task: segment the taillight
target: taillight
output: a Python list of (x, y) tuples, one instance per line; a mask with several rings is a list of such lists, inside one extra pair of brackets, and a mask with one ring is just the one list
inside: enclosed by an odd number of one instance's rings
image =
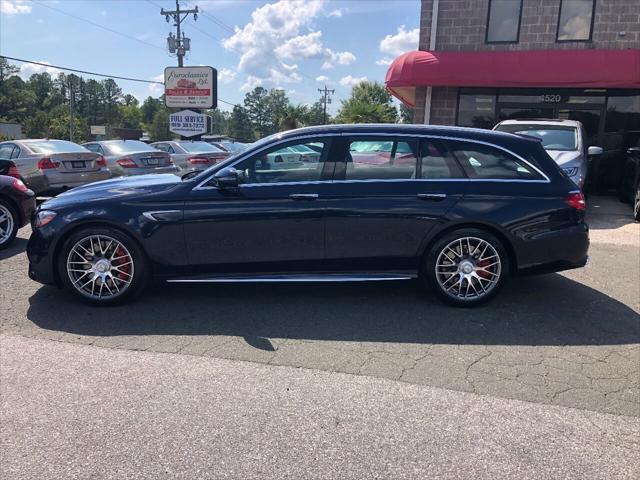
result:
[(188, 162), (192, 164), (209, 164), (209, 159), (204, 157), (190, 157), (189, 159), (188, 157)]
[(12, 182), (12, 186), (17, 190), (23, 193), (25, 193), (29, 190), (27, 186), (18, 178), (14, 178)]
[(57, 162), (53, 162), (49, 157), (45, 157), (39, 160), (37, 165), (39, 170), (55, 169), (59, 167), (61, 163)]
[(20, 174), (18, 169), (15, 165), (11, 165), (13, 166), (10, 166), (6, 174), (8, 176), (13, 177), (17, 179), (20, 179)]
[(105, 158), (102, 156), (100, 156), (96, 161), (96, 165), (99, 167), (107, 167), (107, 163)]
[(582, 192), (578, 191), (571, 191), (565, 199), (565, 203), (575, 210), (582, 211), (586, 210), (586, 205), (585, 198)]
[(135, 168), (138, 166), (132, 158), (124, 158), (117, 160), (117, 164), (123, 168)]

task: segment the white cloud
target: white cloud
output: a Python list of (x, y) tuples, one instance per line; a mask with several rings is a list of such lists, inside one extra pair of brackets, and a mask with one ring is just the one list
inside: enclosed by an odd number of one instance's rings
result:
[(326, 76), (323, 75), (316, 77), (315, 81), (322, 83), (328, 83), (330, 79)]
[(340, 9), (336, 9), (329, 12), (328, 16), (330, 17), (341, 18), (343, 15), (343, 11)]
[(375, 62), (377, 64), (375, 65), (387, 66), (391, 65), (391, 64), (393, 60), (386, 57), (381, 59), (380, 59)]
[(367, 81), (367, 77), (366, 76), (360, 77), (354, 77), (350, 75), (348, 75), (340, 79), (339, 83), (343, 86), (350, 86), (352, 87), (363, 81)]
[(314, 19), (319, 15), (326, 4), (326, 0), (280, 0), (257, 8), (251, 13), (251, 21), (242, 27), (236, 27), (233, 35), (223, 41), (224, 48), (238, 52), (241, 56), (236, 71), (247, 75), (246, 83), (240, 88), (249, 89), (266, 82), (276, 85), (301, 81), (301, 77), (296, 61), (306, 59), (322, 59), (324, 68), (330, 68), (335, 64), (347, 65), (355, 61), (355, 56), (350, 52), (335, 52), (323, 45), (321, 30), (311, 30)]
[(235, 78), (236, 77), (236, 73), (233, 69), (223, 68), (222, 70), (218, 72), (218, 80), (222, 83), (228, 83), (232, 82)]
[[(164, 93), (164, 85), (158, 84), (149, 84), (149, 90), (151, 94), (156, 95), (160, 95)], [(153, 81), (160, 82), (164, 83), (164, 73), (162, 73), (157, 75), (152, 78)]]
[(396, 56), (400, 55), (408, 51), (417, 49), (419, 38), (419, 30), (418, 28), (411, 30), (405, 30), (405, 26), (401, 25), (398, 29), (396, 35), (388, 35), (383, 38), (379, 44), (379, 48), (381, 52), (389, 55)]
[[(44, 72), (49, 73), (52, 77), (56, 77), (62, 71), (56, 68), (47, 66), (32, 64), (25, 63), (21, 65), (20, 70), (18, 74), (23, 80), (28, 80), (31, 75)], [(50, 62), (42, 60), (38, 60), (39, 63), (50, 65)]]
[(31, 5), (26, 5), (24, 0), (0, 0), (0, 13), (11, 15), (16, 14), (27, 14), (31, 13), (32, 9)]
[(102, 16), (106, 16), (107, 15), (107, 11), (103, 9), (104, 10), (102, 10), (98, 13)]

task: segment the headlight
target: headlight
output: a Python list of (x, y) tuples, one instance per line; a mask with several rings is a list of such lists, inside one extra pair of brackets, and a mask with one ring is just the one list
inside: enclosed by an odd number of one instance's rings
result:
[(46, 225), (52, 221), (56, 216), (56, 212), (47, 210), (43, 210), (36, 213), (34, 224), (35, 228), (40, 228)]
[(572, 167), (568, 168), (564, 168), (562, 169), (565, 174), (570, 177), (577, 175), (578, 171), (578, 167)]

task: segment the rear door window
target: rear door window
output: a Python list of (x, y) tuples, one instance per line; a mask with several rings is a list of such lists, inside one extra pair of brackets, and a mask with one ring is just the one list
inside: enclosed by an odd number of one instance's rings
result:
[(448, 146), (470, 179), (494, 179), (498, 180), (502, 179), (523, 180), (542, 180), (543, 178), (536, 170), (529, 165), (505, 151), (492, 146), (473, 142), (457, 141), (447, 141)]
[(451, 152), (446, 147), (443, 143), (435, 140), (423, 140), (421, 143), (421, 165), (419, 178), (436, 180), (441, 179), (462, 179), (466, 178), (465, 174)]
[(417, 170), (418, 144), (417, 140), (401, 138), (396, 139), (387, 137), (382, 138), (368, 137), (353, 137), (348, 140), (348, 150), (345, 156), (345, 180), (382, 180), (415, 179)]

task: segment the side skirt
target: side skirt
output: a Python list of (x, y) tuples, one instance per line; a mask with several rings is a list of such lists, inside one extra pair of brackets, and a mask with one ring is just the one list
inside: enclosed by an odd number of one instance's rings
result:
[(288, 282), (355, 282), (378, 281), (410, 280), (418, 277), (417, 273), (403, 272), (388, 272), (380, 273), (376, 272), (358, 273), (352, 273), (285, 274), (238, 275), (214, 276), (204, 276), (177, 278), (166, 279), (170, 283), (253, 283)]

